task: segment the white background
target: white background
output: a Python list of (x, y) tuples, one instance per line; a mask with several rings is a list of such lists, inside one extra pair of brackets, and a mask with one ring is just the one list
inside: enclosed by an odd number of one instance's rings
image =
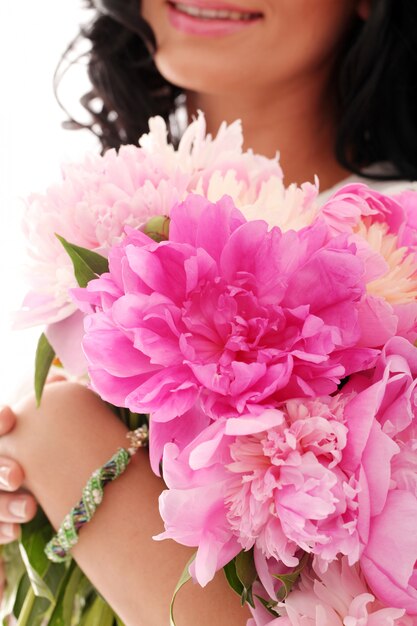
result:
[[(31, 386), (32, 365), (36, 341), (42, 329), (15, 332), (10, 329), (11, 312), (19, 307), (25, 288), (20, 273), (24, 258), (24, 251), (20, 227), (24, 204), (22, 199), (31, 191), (44, 191), (49, 184), (59, 179), (59, 166), (62, 161), (79, 159), (86, 150), (97, 150), (97, 144), (87, 131), (74, 132), (62, 130), (59, 125), (66, 118), (54, 99), (52, 81), (55, 68), (63, 51), (78, 31), (79, 24), (90, 17), (82, 6), (82, 0), (0, 0), (0, 118), (1, 122), (0, 133), (0, 403), (9, 403)], [(88, 88), (84, 72), (81, 67), (68, 78), (62, 96), (73, 112), (80, 113), (77, 100)]]

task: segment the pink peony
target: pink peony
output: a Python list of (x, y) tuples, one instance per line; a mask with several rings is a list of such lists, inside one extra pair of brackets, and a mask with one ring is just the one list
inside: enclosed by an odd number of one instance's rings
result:
[(379, 360), (373, 374), (353, 376), (341, 394), (331, 397), (291, 400), (275, 410), (271, 409), (259, 414), (219, 420), (207, 428), (183, 449), (169, 445), (165, 449), (163, 464), (168, 489), (161, 497), (160, 507), (166, 530), (163, 536), (183, 542), (188, 522), (181, 511), (188, 511), (191, 506), (197, 509), (202, 532), (210, 526), (210, 513), (206, 505), (205, 489), (217, 483), (217, 498), (211, 501), (217, 512), (216, 528), (229, 543), (235, 537), (243, 549), (254, 547), (258, 569), (265, 570), (262, 559), (271, 559), (292, 567), (297, 565), (299, 548), (316, 555), (316, 563), (322, 572), (341, 554), (345, 554), (352, 565), (360, 560), (368, 584), (380, 602), (416, 614), (415, 564), (417, 559), (417, 538), (413, 530), (417, 516), (416, 470), (415, 373), (417, 365), (417, 349), (399, 337), (389, 342)]
[(110, 272), (91, 282), (87, 289), (74, 290), (76, 300), (85, 311), (93, 311), (86, 319), (84, 345), (93, 387), (105, 400), (133, 411), (151, 413), (156, 421), (168, 421), (188, 411), (198, 401), (210, 417), (254, 411), (260, 406), (275, 406), (277, 401), (293, 396), (315, 395), (334, 391), (341, 378), (352, 372), (370, 368), (377, 352), (356, 345), (361, 335), (358, 316), (364, 291), (363, 266), (344, 237), (329, 238), (327, 227), (320, 221), (299, 232), (283, 233), (275, 227), (269, 232), (265, 221), (247, 222), (228, 197), (213, 205), (199, 196), (191, 196), (171, 212), (170, 240), (157, 245), (142, 233), (134, 231), (110, 253)]
[[(348, 560), (344, 557), (332, 563), (324, 574), (310, 566), (304, 569), (299, 580), (285, 602), (276, 608), (282, 616), (275, 620), (259, 605), (253, 612), (254, 616), (253, 620), (248, 622), (248, 626), (415, 626), (417, 622), (413, 617), (405, 615), (405, 610), (386, 606), (377, 600), (370, 590), (358, 566), (349, 566)], [(265, 597), (265, 592), (260, 591), (259, 595)]]
[[(217, 484), (216, 509), (219, 513), (215, 527), (230, 541), (234, 536), (245, 551), (255, 546), (255, 554), (259, 554), (258, 563), (262, 563), (262, 558), (274, 559), (289, 567), (297, 566), (299, 549), (316, 554), (323, 570), (340, 554), (346, 554), (352, 564), (359, 560), (362, 548), (361, 515), (365, 514), (368, 526), (370, 511), (379, 512), (380, 501), (388, 495), (390, 461), (399, 448), (377, 423), (372, 425), (371, 433), (364, 436), (369, 426), (367, 417), (363, 428), (358, 420), (355, 402), (362, 395), (343, 394), (338, 396), (309, 400), (290, 400), (278, 410), (268, 410), (260, 415), (218, 420), (181, 451), (176, 446), (168, 445), (165, 450), (163, 462), (165, 480), (169, 489), (161, 497), (160, 510), (167, 530), (163, 535), (183, 543), (189, 524), (182, 511), (188, 511), (190, 507), (197, 509), (202, 533), (210, 524), (206, 487)], [(362, 494), (362, 486), (366, 479), (375, 492)], [(368, 394), (369, 409), (366, 416), (375, 414), (375, 406)], [(373, 484), (374, 473), (382, 478), (380, 485)], [(363, 444), (361, 449), (353, 449), (357, 441)]]

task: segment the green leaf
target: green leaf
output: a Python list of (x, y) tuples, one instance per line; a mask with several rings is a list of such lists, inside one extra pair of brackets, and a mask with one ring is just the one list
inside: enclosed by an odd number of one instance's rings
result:
[[(25, 570), (25, 573), (20, 582), (17, 590), (15, 603), (13, 609), (13, 615), (17, 618), (20, 614), (26, 597), (31, 588), (30, 582)], [(20, 549), (19, 554), (20, 556)]]
[(45, 554), (44, 549), (46, 544), (53, 534), (52, 528), (48, 521), (45, 525), (43, 513), (39, 513), (30, 527), (23, 524), (19, 545), (21, 557), (25, 566), (33, 591), (36, 596), (46, 598), (52, 603), (56, 600), (51, 590), (45, 581), (45, 576), (51, 564)]
[(241, 595), (241, 601), (243, 606), (247, 602), (254, 608), (254, 603), (252, 593), (252, 586), (257, 577), (256, 567), (254, 563), (253, 550), (241, 551), (235, 558), (236, 572), (238, 578), (243, 586), (243, 591)]
[(75, 603), (79, 585), (81, 580), (84, 576), (83, 573), (73, 560), (68, 569), (64, 578), (57, 598), (57, 602), (49, 619), (48, 626), (69, 626), (72, 622), (73, 616), (76, 610)]
[(39, 407), (40, 404), (46, 380), (55, 355), (55, 353), (44, 332), (40, 337), (37, 347), (35, 361), (35, 371), (34, 384), (37, 404)]
[(42, 509), (38, 508), (37, 512), (35, 516), (31, 521), (26, 523), (21, 526), (21, 534), (20, 541), (23, 541), (25, 543), (29, 540), (32, 535), (40, 531), (46, 533), (46, 529), (49, 529), (50, 536), (52, 537), (54, 532), (50, 523), (48, 519)]
[[(51, 564), (44, 579), (46, 585), (50, 590), (54, 600), (53, 602), (44, 597), (39, 597), (35, 595), (32, 585), (30, 583), (25, 588), (26, 590), (24, 599), (20, 606), (20, 609), (15, 611), (15, 615), (18, 619), (17, 626), (47, 626), (54, 611), (55, 603), (67, 580), (68, 568), (55, 564)], [(29, 581), (28, 576), (25, 574), (25, 579)], [(65, 626), (70, 625), (68, 621)]]
[(20, 555), (18, 542), (16, 541), (4, 546), (3, 545), (2, 558), (4, 563), (7, 582), (3, 595), (0, 611), (0, 620), (2, 620), (2, 626), (7, 626), (8, 622), (8, 616), (12, 614), (21, 580), (25, 573), (25, 568)]
[(68, 575), (69, 565), (74, 562), (72, 561), (69, 563), (62, 564), (60, 563), (50, 563), (48, 570), (44, 578), (46, 584), (49, 588), (54, 597), (55, 601), (56, 602), (61, 592), (65, 580), (67, 579)]
[(248, 589), (252, 586), (256, 579), (257, 575), (256, 568), (254, 563), (253, 550), (249, 550), (240, 552), (235, 558), (236, 566), (236, 573), (240, 581), (245, 588)]
[(115, 616), (113, 611), (101, 596), (97, 596), (85, 615), (82, 620), (80, 626), (113, 626)]
[(244, 590), (241, 597), (241, 605), (243, 606), (247, 603), (253, 608), (255, 608), (253, 597), (252, 587), (248, 588), (250, 589), (244, 589)]
[(93, 604), (97, 596), (97, 592), (88, 578), (84, 575), (79, 582), (74, 602), (73, 612), (71, 616), (71, 621), (64, 626), (81, 626), (81, 625), (86, 617), (89, 610)]
[(287, 597), (295, 583), (298, 579), (302, 571), (306, 565), (309, 559), (309, 554), (305, 552), (298, 566), (291, 572), (287, 574), (277, 575), (273, 575), (273, 577), (281, 581), (282, 585), (279, 590), (277, 596), (278, 601), (284, 601)]
[[(40, 576), (36, 569), (32, 567), (30, 560), (27, 553), (20, 543), (21, 552), (22, 556), (30, 582), (33, 591), (35, 596), (44, 598), (48, 599), (52, 604), (54, 601), (54, 597), (51, 591), (45, 581), (41, 574)], [(36, 549), (38, 549), (40, 544), (36, 544)], [(45, 544), (42, 543), (41, 546), (43, 548)], [(43, 575), (45, 575), (47, 570), (46, 569)]]
[(34, 594), (32, 589), (30, 589), (26, 597), (24, 605), (18, 619), (16, 626), (44, 626), (47, 619), (52, 609), (52, 605), (44, 598), (36, 597)]
[(32, 588), (30, 587), (28, 592), (25, 597), (22, 608), (19, 614), (17, 624), (16, 626), (29, 626), (29, 617), (35, 603), (36, 597), (34, 593)]
[(255, 596), (269, 613), (274, 617), (280, 617), (280, 615), (275, 609), (276, 606), (278, 606), (278, 601), (268, 600), (265, 599), (260, 596), (255, 594)]
[(195, 553), (188, 562), (185, 567), (177, 584), (173, 594), (170, 606), (170, 626), (176, 626), (174, 616), (174, 605), (177, 595), (180, 590), (191, 578), (191, 576), (189, 572), (189, 568), (196, 556)]
[(229, 585), (235, 593), (241, 597), (244, 590), (244, 586), (239, 579), (236, 572), (236, 563), (234, 558), (230, 562), (223, 567), (224, 572)]
[(69, 242), (57, 234), (56, 235), (70, 257), (73, 263), (75, 276), (80, 287), (86, 287), (91, 280), (108, 271), (108, 260), (104, 257), (92, 251)]
[(84, 576), (80, 582), (78, 589), (78, 593), (77, 595), (82, 597), (86, 601), (93, 596), (96, 592), (90, 580), (85, 576)]
[(107, 407), (127, 426), (129, 430), (135, 430), (141, 426), (145, 425), (149, 425), (149, 415), (145, 414), (133, 413), (128, 409), (124, 407), (117, 407), (109, 403), (106, 403)]
[(129, 411), (129, 413), (127, 421), (127, 425), (130, 430), (135, 430), (141, 426), (146, 425), (149, 427), (149, 415), (145, 414), (140, 414)]

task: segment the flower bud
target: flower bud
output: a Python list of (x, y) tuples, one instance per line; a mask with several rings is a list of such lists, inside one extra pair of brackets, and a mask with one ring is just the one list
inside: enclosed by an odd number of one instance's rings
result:
[(166, 216), (155, 216), (148, 221), (143, 227), (143, 232), (156, 242), (159, 243), (162, 241), (165, 241), (169, 239), (169, 229), (170, 219)]

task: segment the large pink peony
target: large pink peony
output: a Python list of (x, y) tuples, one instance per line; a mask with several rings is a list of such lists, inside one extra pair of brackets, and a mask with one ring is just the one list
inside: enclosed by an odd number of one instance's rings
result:
[(311, 396), (334, 391), (343, 376), (371, 367), (377, 352), (357, 345), (361, 332), (358, 313), (364, 296), (363, 265), (344, 236), (331, 238), (324, 222), (318, 222), (298, 233), (269, 229), (264, 221), (247, 222), (227, 196), (215, 205), (198, 196), (191, 196), (172, 211), (169, 241), (156, 244), (141, 232), (131, 230), (129, 236), (110, 252), (110, 272), (91, 282), (87, 289), (74, 291), (78, 304), (91, 313), (86, 320), (84, 346), (93, 388), (106, 400), (134, 411), (151, 413), (155, 421), (168, 421), (184, 413), (198, 402), (211, 417), (239, 414), (275, 405), (277, 401), (293, 396)]
[[(181, 543), (198, 546), (198, 550), (209, 550), (217, 570), (222, 561), (215, 561), (216, 547), (211, 541), (213, 508), (217, 511), (216, 530), (227, 543), (237, 540), (241, 548), (247, 550), (254, 546), (259, 564), (263, 558), (279, 561), (289, 567), (297, 566), (299, 548), (316, 555), (323, 570), (340, 554), (348, 555), (351, 565), (359, 560), (363, 544), (360, 525), (362, 512), (368, 525), (370, 512), (387, 493), (390, 462), (399, 447), (375, 424), (371, 436), (363, 440), (364, 431), (355, 419), (356, 414), (353, 402), (358, 396), (345, 394), (339, 396), (308, 400), (290, 400), (278, 410), (269, 409), (260, 415), (217, 420), (181, 451), (174, 443), (166, 445), (163, 462), (164, 476), (169, 489), (161, 495), (160, 510), (166, 529), (163, 538), (172, 538)], [(353, 439), (363, 441), (363, 448), (351, 468), (347, 467)], [(381, 485), (371, 494), (362, 494), (361, 486), (368, 477), (370, 487), (375, 487), (370, 480), (376, 475), (381, 475)], [(197, 581), (205, 580), (209, 573), (202, 567), (196, 574)], [(198, 521), (190, 534), (190, 509)], [(375, 466), (369, 467), (370, 459)]]
[[(167, 529), (162, 536), (174, 539), (210, 552), (214, 568), (216, 548), (207, 532), (211, 529), (211, 510), (216, 509), (216, 530), (226, 543), (236, 539), (243, 549), (254, 547), (258, 567), (264, 558), (279, 561), (290, 567), (296, 565), (299, 549), (315, 554), (317, 567), (323, 572), (341, 554), (346, 555), (351, 565), (360, 561), (367, 583), (378, 600), (386, 605), (406, 610), (411, 615), (417, 614), (415, 572), (417, 556), (417, 538), (413, 529), (417, 518), (416, 463), (415, 375), (417, 363), (417, 350), (402, 338), (395, 338), (388, 343), (372, 376), (355, 375), (342, 393), (333, 397), (291, 400), (274, 410), (270, 409), (260, 414), (217, 420), (181, 451), (176, 444), (167, 444), (164, 455), (164, 475), (169, 489), (161, 495), (160, 509)], [(190, 508), (199, 521), (190, 536)], [(196, 572), (197, 580), (205, 580), (209, 573), (203, 569)]]

